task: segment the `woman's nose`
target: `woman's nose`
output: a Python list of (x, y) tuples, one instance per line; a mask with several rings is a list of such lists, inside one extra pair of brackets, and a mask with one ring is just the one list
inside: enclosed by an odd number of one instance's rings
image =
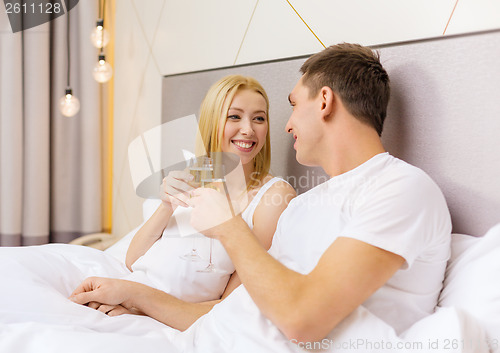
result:
[(241, 122), (240, 131), (243, 135), (247, 135), (249, 136), (253, 135), (254, 131), (251, 122), (244, 120), (242, 121)]

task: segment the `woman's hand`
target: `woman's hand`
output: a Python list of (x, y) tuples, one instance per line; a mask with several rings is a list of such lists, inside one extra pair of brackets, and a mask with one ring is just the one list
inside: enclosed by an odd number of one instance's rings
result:
[(214, 237), (224, 231), (223, 228), (227, 226), (226, 222), (232, 219), (234, 215), (228, 199), (225, 194), (222, 193), (210, 188), (197, 188), (188, 194), (192, 197), (186, 201), (193, 209), (191, 215), (191, 225), (197, 230), (206, 236), (210, 237)]
[(177, 206), (188, 207), (188, 192), (194, 189), (192, 185), (188, 183), (193, 180), (193, 176), (189, 172), (185, 171), (172, 171), (163, 179), (161, 187), (161, 191), (160, 196), (162, 201), (173, 209), (174, 211)]
[(141, 315), (145, 315), (143, 313), (137, 310), (133, 309), (129, 309), (121, 305), (108, 305), (95, 302), (90, 302), (89, 304), (88, 302), (88, 307), (92, 308), (105, 314), (109, 316), (117, 316), (125, 314)]
[(87, 305), (92, 308), (112, 316), (120, 315), (126, 313), (139, 314), (141, 313), (131, 306), (127, 304), (129, 300), (134, 294), (134, 290), (140, 283), (117, 279), (96, 277), (91, 277), (86, 279), (74, 290), (69, 299), (78, 304)]
[(69, 299), (78, 304), (87, 305), (92, 308), (100, 311), (110, 316), (115, 316), (123, 314), (132, 314), (149, 316), (167, 325), (180, 330), (184, 330), (193, 324), (196, 320), (209, 311), (219, 301), (215, 301), (200, 303), (191, 303), (183, 301), (167, 293), (140, 283), (119, 279), (95, 277), (91, 277), (84, 280), (75, 290), (71, 295)]

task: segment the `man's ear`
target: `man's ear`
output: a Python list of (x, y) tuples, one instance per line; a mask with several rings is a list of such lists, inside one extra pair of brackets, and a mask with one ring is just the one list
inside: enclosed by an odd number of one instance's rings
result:
[(320, 90), (319, 95), (321, 106), (322, 117), (326, 120), (330, 119), (332, 117), (335, 110), (336, 99), (336, 95), (331, 88), (327, 86), (323, 86)]

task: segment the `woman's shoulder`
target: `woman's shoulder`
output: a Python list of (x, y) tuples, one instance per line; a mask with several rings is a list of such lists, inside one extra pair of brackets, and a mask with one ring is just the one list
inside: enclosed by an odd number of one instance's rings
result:
[(269, 195), (275, 195), (277, 194), (287, 198), (288, 203), (291, 198), (296, 197), (296, 192), (294, 188), (287, 182), (283, 178), (276, 177), (268, 173), (262, 180), (261, 185), (259, 189), (264, 188), (266, 189), (265, 193)]
[(259, 193), (252, 201), (254, 206), (253, 223), (256, 227), (258, 224), (262, 227), (266, 227), (271, 224), (273, 224), (275, 228), (277, 220), (283, 211), (288, 205), (291, 200), (297, 195), (295, 190), (291, 185), (281, 178), (276, 178), (269, 174), (262, 179), (261, 187), (259, 189)]
[(271, 174), (267, 174), (261, 181), (259, 187), (259, 189), (266, 186), (270, 188), (273, 187), (282, 188), (287, 189), (291, 191), (293, 190), (295, 192), (294, 188), (284, 179), (280, 177), (275, 176)]

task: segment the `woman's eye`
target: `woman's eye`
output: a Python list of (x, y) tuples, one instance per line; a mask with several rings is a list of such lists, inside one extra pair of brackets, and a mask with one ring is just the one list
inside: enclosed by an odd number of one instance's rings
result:
[(260, 122), (264, 122), (267, 120), (263, 117), (259, 116), (254, 118), (256, 119), (255, 120), (259, 121)]
[(228, 119), (232, 120), (236, 120), (241, 118), (237, 115), (230, 115), (229, 114)]

